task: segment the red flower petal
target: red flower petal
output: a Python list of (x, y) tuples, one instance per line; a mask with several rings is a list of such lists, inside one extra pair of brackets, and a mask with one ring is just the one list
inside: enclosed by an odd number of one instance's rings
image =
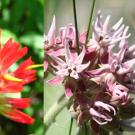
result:
[(21, 92), (23, 89), (23, 85), (22, 87), (21, 83), (7, 82), (5, 82), (4, 87), (3, 85), (0, 89), (0, 93), (14, 93)]
[(26, 48), (28, 47), (25, 47), (21, 49), (18, 48), (20, 48), (20, 44), (15, 42), (14, 41), (13, 43), (11, 38), (10, 40), (8, 40), (6, 44), (4, 46), (0, 51), (0, 60), (1, 58), (0, 64), (2, 65), (1, 70), (2, 72), (2, 70), (6, 70), (8, 68), (14, 63), (16, 62), (26, 54), (28, 49)]
[(35, 120), (28, 115), (16, 109), (13, 108), (9, 111), (5, 111), (3, 114), (3, 115), (16, 122), (18, 122), (24, 124), (32, 124), (34, 121)]
[(6, 101), (9, 105), (10, 103), (13, 107), (22, 109), (25, 108), (29, 107), (30, 105), (30, 99), (28, 98), (7, 98), (6, 100), (8, 101)]
[(15, 73), (13, 73), (15, 77), (19, 78), (24, 80), (23, 84), (25, 84), (33, 81), (37, 78), (35, 78), (36, 72), (36, 70), (27, 69), (27, 67), (33, 64), (34, 64), (34, 63), (31, 58), (32, 57), (29, 58), (22, 63), (20, 65), (14, 72)]

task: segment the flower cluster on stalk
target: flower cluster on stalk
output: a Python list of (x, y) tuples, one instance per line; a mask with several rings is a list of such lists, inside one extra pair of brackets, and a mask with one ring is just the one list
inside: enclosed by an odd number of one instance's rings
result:
[[(71, 23), (65, 27), (61, 27), (59, 30), (58, 36), (56, 36), (56, 30), (55, 17), (54, 17), (50, 28), (48, 34), (44, 36), (45, 52), (45, 65), (48, 66), (48, 71), (52, 72), (55, 76), (47, 82), (52, 85), (56, 85), (62, 83), (65, 89), (65, 94), (68, 99), (73, 97), (73, 101), (71, 105), (69, 110), (72, 116), (76, 119), (79, 126), (83, 125), (85, 122), (89, 122), (94, 132), (98, 133), (101, 126), (116, 128), (120, 128), (120, 120), (124, 119), (125, 113), (123, 116), (124, 109), (131, 107), (133, 104), (133, 100), (130, 95), (130, 93), (134, 93), (135, 87), (135, 72), (134, 68), (135, 60), (135, 45), (129, 46), (127, 39), (132, 35), (128, 32), (129, 27), (123, 24), (123, 17), (115, 24), (111, 28), (109, 25), (110, 20), (110, 16), (107, 16), (105, 20), (102, 19), (101, 12), (99, 11), (95, 22), (92, 27), (93, 30), (91, 34), (91, 38), (86, 41), (86, 32), (79, 35), (79, 44), (77, 44), (76, 39), (75, 27)], [(80, 53), (78, 54), (77, 50), (77, 46), (79, 46)], [(112, 123), (117, 120), (117, 126)], [(47, 67), (44, 68), (47, 70)]]
[(22, 58), (27, 54), (28, 50), (28, 48), (26, 47), (21, 48), (20, 44), (19, 43), (14, 41), (11, 39), (9, 39), (3, 46), (0, 42), (0, 114), (16, 122), (22, 123), (25, 124), (32, 124), (34, 121), (35, 120), (28, 115), (22, 112), (21, 110), (30, 106), (30, 99), (28, 98), (21, 98), (21, 95), (20, 97), (12, 96), (15, 93), (21, 93), (24, 88), (25, 85), (35, 80), (36, 78), (36, 70), (33, 70), (34, 65), (35, 66), (30, 56), (27, 60), (25, 60), (14, 70), (12, 67), (16, 62)]

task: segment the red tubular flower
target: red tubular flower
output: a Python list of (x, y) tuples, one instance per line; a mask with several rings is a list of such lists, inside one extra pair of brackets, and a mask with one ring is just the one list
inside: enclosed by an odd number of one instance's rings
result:
[(34, 63), (31, 58), (31, 57), (26, 60), (19, 65), (18, 68), (13, 71), (10, 69), (12, 69), (11, 66), (16, 63), (16, 62), (27, 54), (28, 48), (26, 47), (20, 48), (20, 44), (16, 42), (12, 41), (12, 39), (9, 39), (5, 44), (3, 47), (0, 43), (0, 114), (1, 114), (14, 121), (17, 122), (25, 124), (32, 124), (34, 121), (34, 119), (29, 116), (21, 111), (21, 110), (30, 106), (30, 99), (28, 98), (9, 98), (7, 95), (9, 92), (12, 96), (12, 93), (18, 93), (22, 91), (24, 85), (33, 81), (37, 78), (35, 76), (36, 74), (36, 70), (33, 70), (34, 67), (38, 67), (40, 65), (33, 65)]

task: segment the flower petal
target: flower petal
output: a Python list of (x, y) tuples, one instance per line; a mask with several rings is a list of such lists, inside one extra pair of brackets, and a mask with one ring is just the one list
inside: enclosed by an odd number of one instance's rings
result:
[(18, 122), (24, 124), (32, 124), (34, 121), (35, 120), (26, 114), (16, 109), (12, 108), (9, 109), (5, 110), (4, 109), (3, 115), (16, 122)]
[(76, 58), (74, 63), (77, 65), (82, 63), (85, 55), (85, 47), (83, 46), (82, 52), (81, 52), (77, 58)]
[(50, 80), (47, 81), (48, 84), (53, 85), (57, 85), (61, 83), (62, 83), (63, 79), (63, 78), (59, 76), (56, 76), (54, 77)]
[(55, 43), (55, 33), (56, 29), (55, 22), (55, 17), (54, 15), (53, 20), (51, 26), (47, 35), (47, 39), (49, 43), (48, 42), (49, 47), (53, 46)]
[(68, 99), (73, 96), (73, 89), (72, 84), (68, 83), (66, 83), (65, 86), (65, 94), (67, 98)]

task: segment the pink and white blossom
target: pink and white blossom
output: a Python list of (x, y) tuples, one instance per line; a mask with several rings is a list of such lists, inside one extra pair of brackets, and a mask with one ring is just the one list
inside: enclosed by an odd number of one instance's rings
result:
[(93, 120), (97, 122), (99, 125), (103, 125), (108, 123), (108, 122), (112, 121), (114, 115), (115, 116), (116, 115), (116, 111), (114, 107), (110, 105), (100, 101), (96, 101), (93, 106), (89, 111), (91, 115)]
[(56, 65), (53, 64), (53, 66), (56, 70), (55, 73), (57, 76), (66, 77), (70, 76), (71, 77), (75, 79), (79, 79), (79, 73), (80, 73), (87, 68), (90, 64), (90, 62), (89, 62), (85, 64), (81, 64), (83, 63), (83, 59), (85, 54), (85, 49), (83, 48), (82, 52), (80, 54), (73, 57), (73, 55), (69, 49), (69, 45), (67, 43), (65, 46), (65, 54), (64, 56), (65, 60), (62, 60), (62, 59), (58, 57), (52, 56), (51, 57), (56, 63)]

